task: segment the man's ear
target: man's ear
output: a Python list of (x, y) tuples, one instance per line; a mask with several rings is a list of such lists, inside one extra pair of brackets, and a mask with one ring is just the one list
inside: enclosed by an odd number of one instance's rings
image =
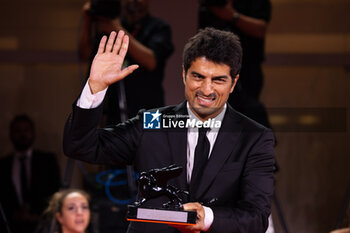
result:
[(232, 93), (236, 85), (239, 78), (239, 74), (235, 75), (237, 76), (232, 80), (232, 86), (230, 92), (231, 93)]
[(185, 73), (184, 67), (182, 67), (182, 71), (183, 81), (184, 85), (186, 85), (186, 71)]

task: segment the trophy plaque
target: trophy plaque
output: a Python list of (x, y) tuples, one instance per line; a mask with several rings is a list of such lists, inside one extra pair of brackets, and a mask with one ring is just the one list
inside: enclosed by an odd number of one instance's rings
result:
[[(140, 198), (132, 205), (128, 205), (127, 218), (128, 221), (150, 222), (155, 223), (164, 223), (182, 225), (195, 225), (197, 215), (196, 211), (184, 211), (182, 208), (183, 201), (180, 195), (189, 195), (187, 191), (181, 190), (173, 186), (167, 184), (168, 180), (169, 180), (180, 175), (183, 168), (176, 165), (170, 165), (170, 166), (158, 169), (153, 169), (147, 172), (141, 172), (138, 181), (138, 186)], [(143, 205), (149, 200), (161, 196), (167, 196), (171, 200), (160, 207), (151, 207)]]

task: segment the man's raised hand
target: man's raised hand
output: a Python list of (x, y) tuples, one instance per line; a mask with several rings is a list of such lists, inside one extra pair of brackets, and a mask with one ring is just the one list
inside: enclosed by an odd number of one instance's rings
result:
[(115, 31), (112, 31), (109, 36), (108, 41), (107, 40), (107, 36), (103, 36), (100, 42), (98, 50), (91, 67), (89, 81), (90, 90), (94, 94), (105, 89), (110, 85), (121, 80), (138, 68), (138, 65), (132, 65), (122, 69), (123, 62), (128, 49), (129, 39), (127, 35), (125, 35), (124, 31), (119, 31), (117, 37)]

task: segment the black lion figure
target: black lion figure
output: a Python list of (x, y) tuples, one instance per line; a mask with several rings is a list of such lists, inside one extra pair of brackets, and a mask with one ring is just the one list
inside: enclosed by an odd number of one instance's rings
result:
[(174, 164), (167, 167), (162, 168), (158, 169), (153, 169), (147, 172), (141, 172), (138, 181), (138, 185), (140, 197), (138, 201), (135, 202), (135, 206), (139, 206), (143, 204), (150, 199), (165, 195), (171, 200), (167, 203), (163, 204), (163, 208), (181, 208), (183, 201), (179, 194), (183, 193), (184, 194), (188, 195), (188, 192), (179, 189), (173, 186), (166, 184), (169, 180), (180, 175), (183, 169), (179, 166)]

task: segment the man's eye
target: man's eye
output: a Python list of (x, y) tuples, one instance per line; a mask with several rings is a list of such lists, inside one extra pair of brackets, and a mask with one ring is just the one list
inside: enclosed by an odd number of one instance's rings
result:
[(226, 81), (226, 79), (220, 78), (216, 79), (215, 78), (214, 82), (219, 83), (225, 83)]
[(75, 208), (74, 206), (70, 206), (69, 205), (68, 210), (72, 211), (76, 209)]
[(83, 207), (82, 205), (82, 209), (86, 210), (90, 208), (89, 207), (88, 205), (84, 205)]
[(193, 77), (196, 79), (202, 79), (204, 77), (202, 76), (197, 74), (193, 74)]

